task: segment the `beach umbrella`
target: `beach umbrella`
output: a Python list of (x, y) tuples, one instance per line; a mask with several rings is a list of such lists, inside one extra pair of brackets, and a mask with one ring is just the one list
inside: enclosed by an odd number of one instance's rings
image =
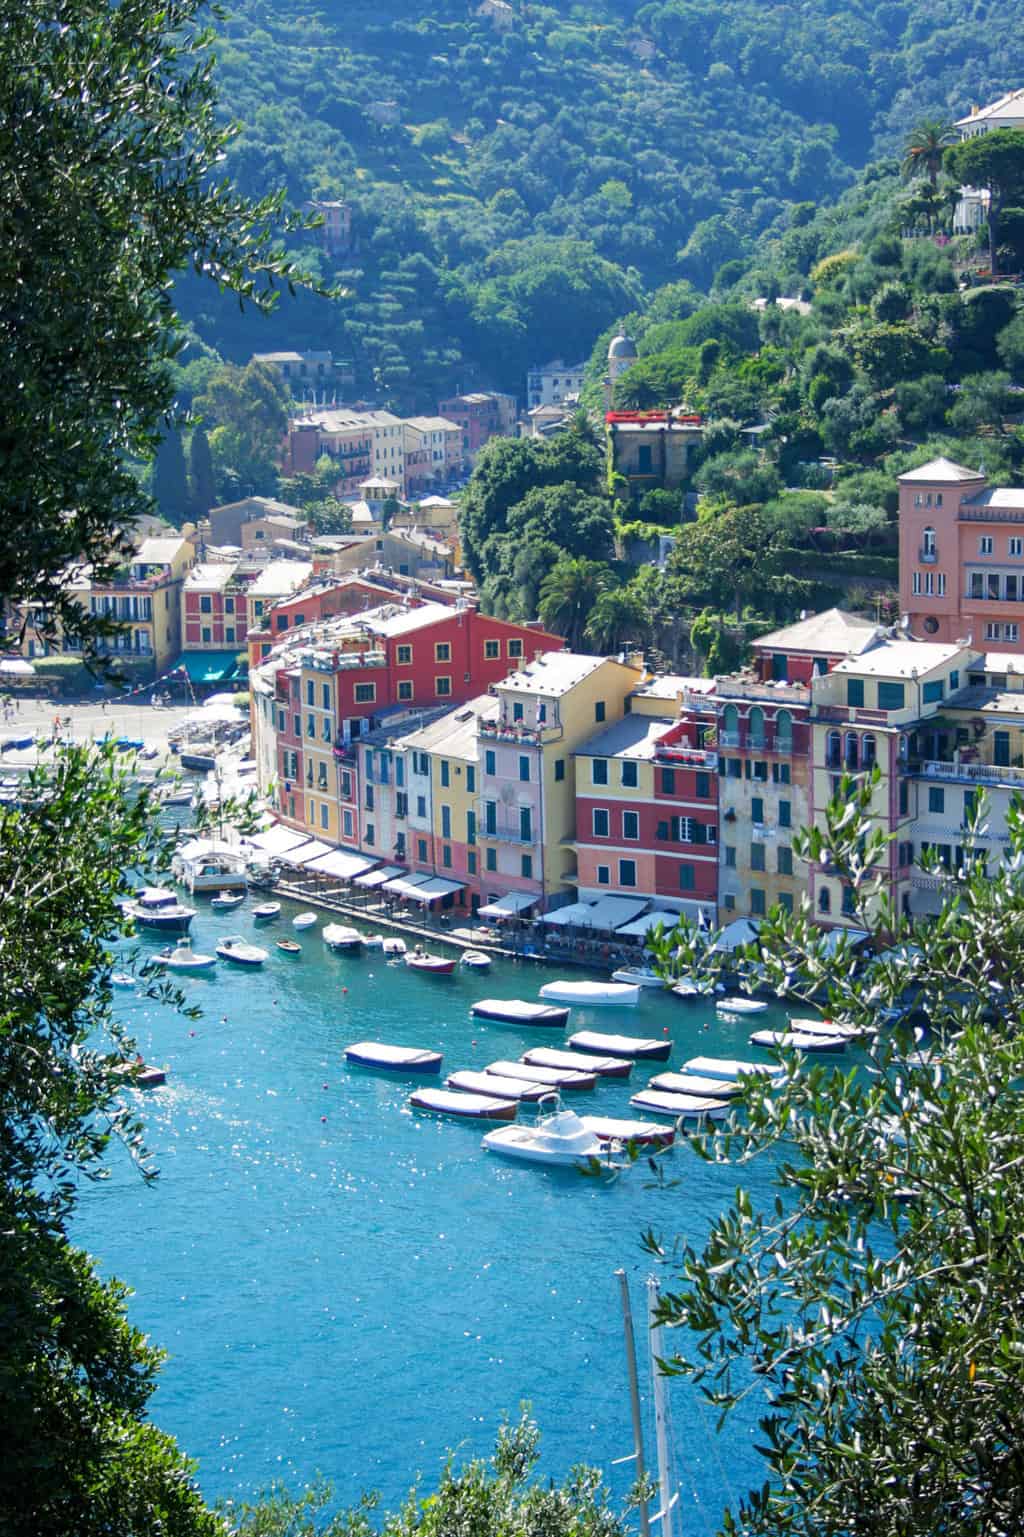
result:
[(19, 658), (0, 659), (0, 675), (11, 677), (25, 677), (35, 675), (35, 667), (29, 662)]

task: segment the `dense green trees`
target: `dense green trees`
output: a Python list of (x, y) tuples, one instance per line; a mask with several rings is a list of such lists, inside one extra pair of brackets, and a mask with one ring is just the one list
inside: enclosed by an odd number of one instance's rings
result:
[(969, 138), (945, 151), (945, 164), (951, 176), (961, 184), (988, 189), (990, 196), (988, 216), (990, 270), (993, 275), (997, 274), (1000, 219), (1004, 208), (1024, 201), (1024, 131), (1015, 129), (1000, 129)]

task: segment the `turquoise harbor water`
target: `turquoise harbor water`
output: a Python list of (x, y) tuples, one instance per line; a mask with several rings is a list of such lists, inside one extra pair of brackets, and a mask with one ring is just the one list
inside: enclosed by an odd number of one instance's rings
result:
[[(150, 1139), (162, 1177), (148, 1189), (121, 1157), (108, 1182), (84, 1189), (76, 1234), (109, 1273), (135, 1287), (131, 1318), (169, 1352), (152, 1413), (199, 1462), (201, 1486), (209, 1497), (250, 1496), (277, 1477), (297, 1485), (323, 1472), (347, 1504), (371, 1487), (396, 1504), (419, 1472), (430, 1485), (448, 1448), (487, 1454), (502, 1413), (529, 1398), (543, 1431), (542, 1470), (558, 1477), (576, 1460), (599, 1464), (620, 1496), (632, 1480), (629, 1464), (610, 1466), (632, 1449), (616, 1268), (629, 1272), (641, 1346), (645, 1277), (652, 1267), (639, 1246), (644, 1228), (698, 1242), (736, 1180), (728, 1170), (708, 1168), (684, 1148), (666, 1160), (677, 1189), (651, 1190), (643, 1165), (606, 1188), (569, 1173), (507, 1163), (481, 1150), (482, 1127), (412, 1115), (405, 1108), (410, 1082), (345, 1067), (343, 1045), (363, 1037), (444, 1049), (445, 1071), (518, 1054), (530, 1044), (562, 1045), (560, 1032), (523, 1031), (469, 1019), (468, 1005), (480, 996), (532, 997), (557, 971), (497, 962), (490, 974), (432, 978), (385, 965), (378, 951), (347, 958), (327, 952), (317, 929), (301, 935), (301, 960), (274, 950), (274, 937), (292, 933), (289, 904), (271, 925), (255, 925), (246, 908), (220, 917), (202, 903), (192, 931), (196, 949), (210, 950), (217, 934), (239, 931), (266, 943), (272, 956), (261, 972), (226, 966), (182, 984), (206, 1012), (197, 1023), (127, 992), (116, 999), (148, 1060), (169, 1067), (168, 1085), (144, 1098)], [(682, 1503), (691, 1531), (711, 1530), (724, 1501), (757, 1475), (752, 1416), (715, 1437), (712, 1416), (683, 1381), (671, 1384)], [(725, 1022), (707, 1008), (648, 993), (637, 1009), (573, 1010), (571, 1027), (673, 1037), (672, 1068), (696, 1052), (747, 1056), (751, 1021)], [(607, 1114), (628, 1114), (629, 1085), (606, 1083), (569, 1101)], [(767, 1188), (767, 1167), (746, 1171), (752, 1190)], [(661, 1064), (635, 1067), (632, 1085), (644, 1084)], [(757, 1025), (784, 1022), (774, 1008)]]

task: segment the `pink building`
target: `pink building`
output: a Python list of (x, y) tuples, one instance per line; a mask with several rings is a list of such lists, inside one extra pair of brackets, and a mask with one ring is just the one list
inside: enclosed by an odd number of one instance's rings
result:
[(899, 477), (900, 603), (914, 637), (939, 642), (965, 642), (981, 649), (997, 644), (1002, 651), (1024, 651), (1024, 489), (989, 487), (983, 471), (964, 468), (942, 457)]

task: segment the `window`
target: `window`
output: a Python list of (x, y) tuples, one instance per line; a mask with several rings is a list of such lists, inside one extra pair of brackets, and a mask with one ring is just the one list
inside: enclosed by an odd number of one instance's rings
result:
[(606, 707), (604, 701), (597, 701), (594, 706), (595, 714), (595, 722), (600, 723), (604, 722), (606, 717)]
[(788, 892), (783, 892), (778, 895), (777, 901), (779, 906), (784, 913), (792, 914), (794, 910), (794, 902), (793, 895)]
[(598, 785), (607, 785), (608, 781), (608, 764), (606, 759), (593, 759), (591, 774), (593, 784)]
[(210, 614), (212, 611), (212, 600), (210, 595), (203, 594), (200, 598), (200, 611), (204, 614)]
[(979, 537), (979, 554), (983, 556), (993, 554), (993, 540), (992, 536), (984, 535)]
[(315, 706), (315, 684), (313, 680), (307, 680), (306, 689), (307, 704), (310, 706)]
[(724, 863), (727, 868), (736, 868), (736, 847), (724, 844)]
[(315, 739), (316, 735), (316, 718), (312, 715), (307, 715), (306, 729), (306, 733), (308, 737)]
[(365, 845), (372, 846), (375, 841), (375, 828), (373, 824), (367, 822), (364, 829), (364, 836), (363, 840)]
[(618, 868), (619, 873), (618, 880), (621, 887), (636, 888), (636, 864), (634, 860), (626, 859), (619, 859)]
[(922, 590), (922, 585), (921, 572), (915, 569), (912, 574), (912, 595), (919, 596)]
[(752, 871), (764, 872), (766, 868), (764, 845), (759, 843), (752, 843), (750, 853), (750, 867)]
[(748, 736), (751, 747), (763, 749), (765, 742), (765, 719), (763, 710), (755, 705), (750, 712), (748, 722)]
[(496, 769), (496, 760), (494, 750), (485, 749), (484, 773), (490, 776), (494, 776)]
[(819, 913), (824, 914), (829, 914), (831, 910), (831, 894), (828, 887), (823, 887), (819, 893), (818, 902)]
[(947, 578), (945, 573), (939, 572), (936, 577), (936, 592), (938, 597), (945, 597), (947, 590)]
[(766, 900), (764, 890), (759, 888), (751, 888), (750, 895), (750, 911), (753, 916), (764, 916), (766, 911)]
[(407, 644), (402, 644), (397, 646), (396, 651), (396, 664), (400, 666), (411, 665), (413, 660), (413, 649), (411, 645)]
[(440, 774), (440, 784), (442, 788), (446, 788), (450, 787), (450, 768), (449, 761), (442, 759), (439, 764)]
[(887, 711), (904, 709), (905, 705), (905, 687), (902, 683), (878, 682), (878, 709)]
[(401, 701), (410, 701), (413, 697), (413, 684), (411, 680), (400, 680), (397, 685), (397, 698)]
[(841, 909), (844, 916), (854, 916), (856, 911), (854, 893), (852, 887), (844, 886), (842, 889), (842, 900)]
[(777, 712), (775, 723), (775, 751), (782, 753), (790, 753), (793, 749), (793, 720), (790, 712), (784, 709)]
[(951, 670), (949, 677), (949, 686), (951, 694), (959, 689), (959, 674), (958, 670)]
[(418, 858), (420, 862), (426, 862), (427, 858), (427, 844), (426, 840), (421, 838), (417, 840)]
[(317, 786), (319, 790), (324, 791), (328, 788), (328, 774), (326, 762), (320, 761), (317, 766)]
[(532, 826), (532, 812), (530, 807), (519, 807), (520, 837), (521, 841), (529, 843), (533, 843)]
[(532, 855), (524, 853), (521, 857), (521, 876), (526, 879), (531, 879), (533, 874), (533, 864)]
[(352, 792), (352, 786), (351, 773), (347, 770), (342, 772), (341, 779), (341, 794), (343, 798), (351, 798)]
[(766, 760), (754, 760), (752, 765), (753, 769), (753, 779), (760, 782), (768, 782), (768, 765)]
[(472, 764), (467, 764), (466, 769), (466, 789), (467, 793), (473, 793), (476, 789), (476, 767)]
[(661, 772), (661, 787), (663, 795), (669, 796), (675, 794), (675, 769), (665, 768)]
[(922, 703), (937, 703), (944, 697), (945, 680), (939, 679), (924, 684), (922, 690)]
[(1018, 536), (1008, 538), (1008, 555), (1011, 557), (1019, 557), (1024, 556), (1024, 539)]
[(1018, 641), (1019, 631), (1017, 623), (1009, 623), (1004, 626), (1005, 639), (1015, 643)]
[(621, 765), (621, 785), (624, 787), (637, 787), (638, 783), (638, 764), (634, 761), (624, 761)]
[(518, 777), (520, 782), (529, 782), (531, 777), (530, 772), (530, 757), (524, 754), (519, 756), (518, 763)]
[(523, 657), (523, 641), (520, 639), (509, 639), (507, 643), (507, 654), (510, 659), (517, 659)]
[(443, 844), (442, 851), (442, 866), (445, 868), (451, 868), (452, 862), (452, 855), (450, 846)]
[(471, 875), (476, 875), (478, 863), (477, 855), (475, 851), (471, 850), (467, 854), (467, 873)]
[(440, 676), (435, 678), (435, 697), (446, 697), (451, 695), (451, 676)]
[(485, 660), (494, 660), (500, 658), (500, 641), (496, 639), (490, 639), (484, 641), (484, 656)]
[(354, 691), (354, 699), (356, 703), (371, 703), (375, 702), (376, 692), (376, 683), (356, 683)]
[(555, 782), (562, 782), (565, 778), (565, 759), (555, 760), (554, 767), (554, 778)]
[(441, 834), (444, 839), (451, 839), (451, 807), (444, 804), (441, 808)]
[(729, 912), (735, 911), (736, 905), (736, 899), (734, 894), (729, 893), (724, 896), (723, 905), (724, 909)]
[(922, 541), (922, 555), (926, 557), (934, 557), (936, 553), (936, 535), (934, 527), (927, 527), (923, 530)]
[(329, 825), (329, 807), (325, 802), (320, 808), (321, 827), (326, 830)]
[(365, 809), (372, 811), (374, 808), (374, 786), (368, 783), (365, 787)]
[(695, 777), (695, 793), (697, 798), (706, 798), (710, 797), (711, 791), (711, 784), (710, 775), (704, 772), (698, 772)]
[(469, 846), (475, 845), (476, 841), (477, 825), (475, 812), (471, 811), (467, 811), (466, 816), (466, 841)]
[(301, 722), (301, 718), (298, 714), (293, 717), (293, 733), (296, 738), (301, 738), (302, 733)]
[(692, 891), (695, 886), (695, 867), (691, 864), (684, 862), (679, 865), (679, 886), (681, 891)]
[(762, 797), (752, 797), (751, 804), (751, 819), (754, 824), (764, 824), (764, 802)]
[(988, 640), (997, 640), (1001, 638), (1002, 627), (999, 623), (987, 622), (985, 628), (985, 638)]
[(451, 644), (448, 642), (437, 642), (434, 648), (436, 662), (449, 662), (451, 659)]
[(226, 614), (235, 614), (235, 601), (233, 597), (227, 595), (224, 602), (224, 610)]
[(342, 820), (343, 836), (350, 838), (353, 836), (353, 816), (351, 811), (347, 809), (343, 811)]
[(907, 780), (901, 780), (899, 785), (898, 802), (900, 816), (905, 816), (908, 814), (909, 802), (909, 788)]
[(524, 703), (521, 701), (513, 701), (513, 722), (522, 722), (524, 719)]
[(636, 811), (623, 811), (622, 816), (622, 836), (625, 841), (639, 841), (639, 817)]
[(592, 808), (592, 828), (593, 836), (605, 838), (609, 836), (609, 812), (602, 808)]
[(793, 864), (792, 849), (788, 846), (784, 845), (780, 845), (777, 850), (777, 870), (780, 875), (791, 876), (793, 873)]
[(485, 869), (492, 872), (497, 870), (497, 857), (495, 849), (492, 847), (485, 850)]
[(864, 679), (852, 678), (847, 678), (847, 706), (859, 708), (864, 707)]

